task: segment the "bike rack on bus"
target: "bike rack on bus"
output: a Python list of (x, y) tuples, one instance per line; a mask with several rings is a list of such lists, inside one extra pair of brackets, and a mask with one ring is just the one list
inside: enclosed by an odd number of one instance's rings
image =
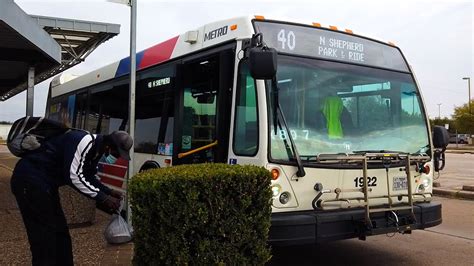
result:
[[(395, 211), (404, 210), (410, 210), (410, 215), (413, 221), (416, 222), (413, 206), (413, 202), (423, 202), (431, 199), (432, 193), (412, 193), (412, 172), (409, 166), (425, 163), (429, 161), (431, 157), (424, 155), (419, 155), (413, 156), (409, 154), (387, 153), (368, 153), (364, 155), (337, 155), (324, 158), (319, 157), (317, 162), (332, 161), (349, 161), (354, 163), (358, 162), (362, 165), (363, 175), (363, 188), (343, 189), (338, 188), (334, 189), (319, 190), (315, 184), (315, 190), (320, 191), (313, 201), (313, 208), (316, 210), (325, 210), (325, 204), (332, 202), (340, 202), (345, 204), (345, 208), (352, 208), (363, 207), (365, 211), (365, 227), (372, 230), (373, 226), (370, 214), (378, 212), (388, 212), (392, 214), (396, 223), (397, 228), (399, 228), (397, 215)], [(405, 168), (405, 172), (407, 177), (407, 194), (396, 194), (397, 197), (408, 197), (408, 204), (403, 202), (399, 203), (393, 203), (390, 191), (388, 169), (394, 163), (403, 164)], [(373, 190), (368, 187), (368, 161), (382, 163), (387, 171), (387, 196), (374, 196), (370, 197), (368, 193)], [(381, 207), (371, 208), (369, 202), (370, 200), (386, 198), (388, 203)], [(363, 197), (340, 198), (340, 194), (344, 192), (361, 192)], [(328, 199), (324, 200), (320, 199), (322, 195), (329, 193), (336, 193), (336, 199)], [(411, 230), (410, 224), (398, 230), (402, 232)], [(350, 201), (358, 201), (355, 203)]]

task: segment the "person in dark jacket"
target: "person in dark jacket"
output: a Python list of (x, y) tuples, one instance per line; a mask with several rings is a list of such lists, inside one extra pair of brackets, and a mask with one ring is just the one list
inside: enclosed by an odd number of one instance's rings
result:
[(104, 155), (110, 163), (120, 157), (130, 161), (129, 151), (133, 145), (133, 139), (124, 131), (115, 131), (108, 135), (94, 135), (82, 130), (70, 130), (64, 134), (50, 139), (39, 149), (23, 156), (16, 165), (12, 175), (11, 184), (12, 191), (16, 198), (26, 228), (32, 256), (32, 265), (73, 265), (73, 260), (71, 240), (67, 223), (60, 202), (58, 187), (68, 185), (84, 195), (97, 201), (102, 210), (113, 212), (119, 209), (123, 193), (111, 189), (101, 183), (96, 177), (98, 162)]

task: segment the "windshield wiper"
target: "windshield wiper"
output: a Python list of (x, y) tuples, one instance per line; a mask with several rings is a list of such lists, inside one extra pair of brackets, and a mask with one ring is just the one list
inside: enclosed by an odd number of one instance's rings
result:
[(350, 155), (346, 153), (318, 153), (320, 154), (312, 155), (301, 155), (300, 157), (304, 159), (304, 161), (309, 162), (318, 162), (328, 160), (333, 160), (336, 158), (346, 158)]
[(375, 153), (382, 153), (399, 154), (410, 154), (407, 152), (402, 151), (386, 150), (359, 150), (357, 151), (352, 151), (353, 154), (358, 154)]
[[(294, 158), (296, 160), (298, 169), (296, 173), (296, 177), (304, 177), (306, 174), (300, 157), (298, 152), (293, 138), (289, 128), (286, 121), (284, 114), (280, 105), (278, 97), (278, 92), (279, 90), (275, 76), (272, 80), (272, 84), (274, 96), (273, 100), (274, 112), (273, 116), (275, 132), (276, 134), (277, 123), (281, 130), (281, 123), (279, 123), (280, 119), (284, 126), (287, 133), (288, 139), (290, 140), (291, 148), (293, 152)], [(288, 147), (288, 146), (285, 139), (285, 146)]]
[(310, 161), (317, 160), (319, 155), (300, 155), (301, 159), (302, 158), (306, 161)]

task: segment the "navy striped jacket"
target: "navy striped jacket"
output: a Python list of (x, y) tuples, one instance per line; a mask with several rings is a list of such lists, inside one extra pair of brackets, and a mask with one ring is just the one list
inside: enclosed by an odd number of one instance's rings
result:
[(79, 130), (71, 130), (66, 133), (51, 139), (38, 150), (24, 156), (17, 164), (13, 172), (13, 176), (25, 178), (29, 181), (46, 190), (57, 190), (58, 186), (69, 185), (81, 193), (100, 202), (110, 193), (110, 189), (101, 183), (96, 177), (98, 160), (103, 156), (97, 151), (103, 140), (103, 135), (92, 135), (85, 131)]

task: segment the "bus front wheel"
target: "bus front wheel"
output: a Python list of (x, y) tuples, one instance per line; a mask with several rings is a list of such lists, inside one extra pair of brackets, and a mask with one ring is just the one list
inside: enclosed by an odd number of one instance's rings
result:
[(145, 162), (142, 166), (139, 171), (140, 173), (147, 170), (153, 169), (160, 168), (160, 165), (155, 161), (149, 161)]

